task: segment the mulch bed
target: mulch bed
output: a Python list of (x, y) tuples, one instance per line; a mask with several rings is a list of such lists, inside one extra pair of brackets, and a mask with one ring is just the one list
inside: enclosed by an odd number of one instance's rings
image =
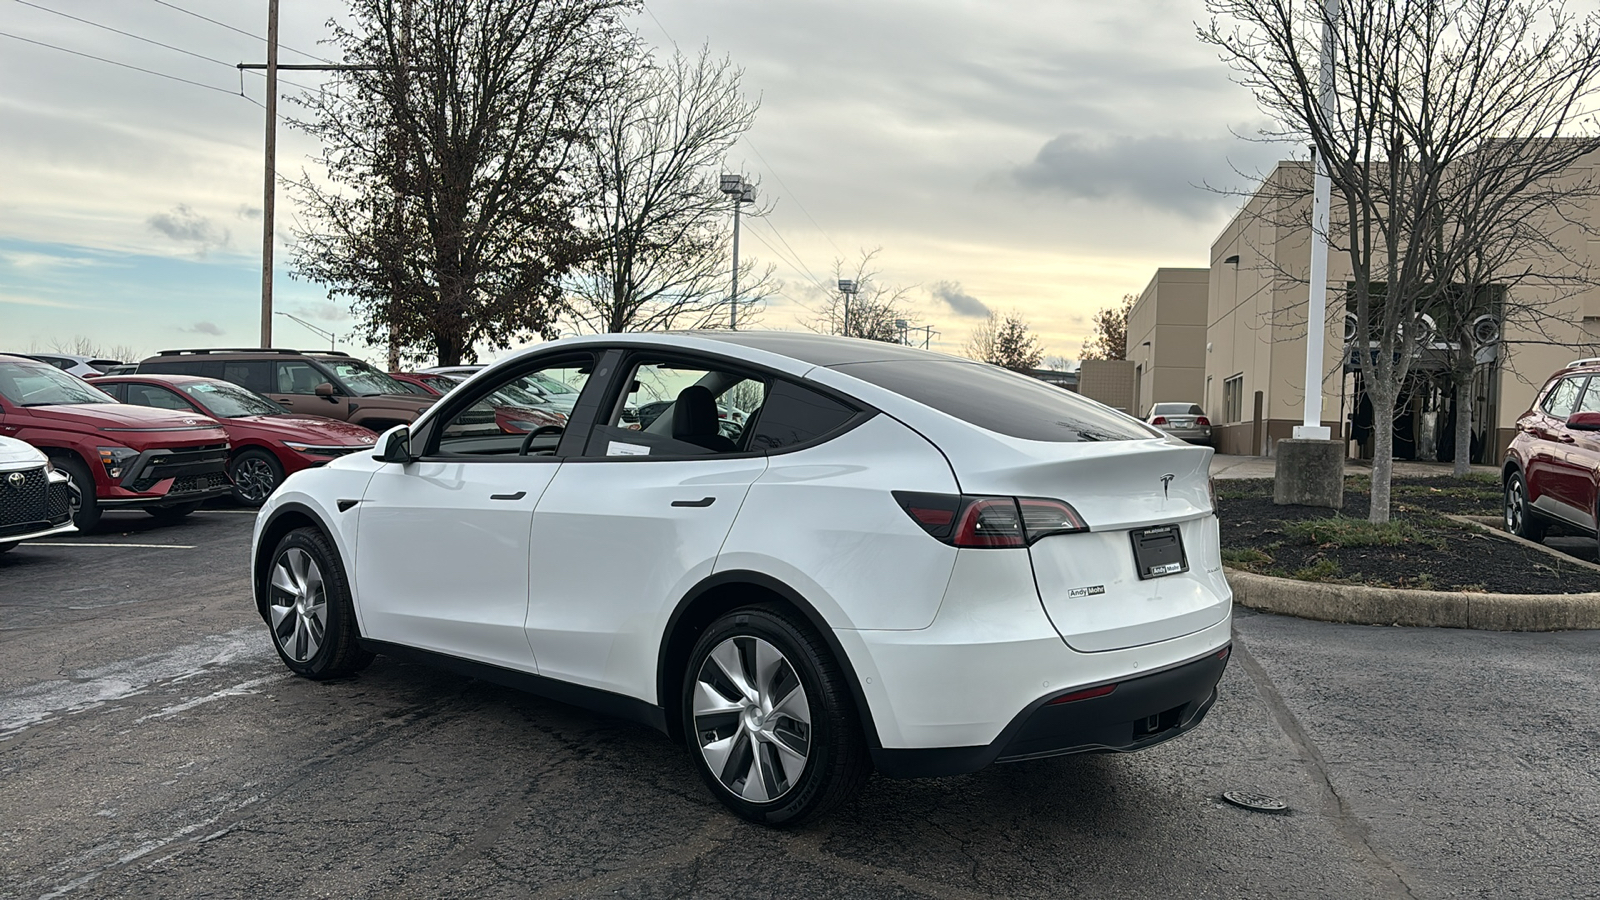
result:
[[(1499, 516), (1501, 502), (1499, 485), (1482, 480), (1458, 480), (1447, 477), (1394, 479), (1390, 515), (1412, 535), (1395, 546), (1348, 546), (1336, 538), (1293, 533), (1294, 523), (1338, 517), (1364, 521), (1369, 511), (1368, 481), (1363, 476), (1347, 479), (1342, 511), (1273, 504), (1271, 479), (1219, 480), (1216, 484), (1224, 561), (1228, 566), (1264, 574), (1307, 580), (1435, 590), (1523, 594), (1600, 593), (1600, 572), (1491, 535), (1477, 534), (1442, 515)], [(1353, 523), (1333, 522), (1328, 530)]]

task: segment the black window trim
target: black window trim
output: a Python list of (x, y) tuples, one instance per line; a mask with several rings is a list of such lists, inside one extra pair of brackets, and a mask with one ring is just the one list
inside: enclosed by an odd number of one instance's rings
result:
[[(807, 449), (834, 439), (878, 415), (880, 411), (861, 400), (805, 378), (760, 364), (694, 349), (686, 349), (670, 345), (629, 344), (614, 349), (620, 350), (618, 363), (606, 380), (605, 390), (600, 394), (599, 409), (613, 412), (618, 408), (625, 394), (622, 389), (641, 359), (668, 355), (687, 363), (721, 367), (758, 375), (770, 386), (772, 379), (782, 379), (823, 395), (857, 412), (838, 426), (809, 440), (775, 450), (748, 450), (725, 454), (711, 453), (682, 456), (620, 456), (590, 455), (585, 452), (593, 429), (600, 427), (598, 418), (588, 424), (577, 453), (565, 459), (569, 463), (637, 463), (718, 460), (747, 460), (771, 457)], [(746, 426), (747, 431), (760, 423), (759, 410)], [(808, 364), (808, 369), (819, 368)]]

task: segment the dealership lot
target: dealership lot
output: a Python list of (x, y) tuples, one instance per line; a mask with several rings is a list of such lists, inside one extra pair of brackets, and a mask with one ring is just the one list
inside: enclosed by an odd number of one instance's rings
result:
[[(872, 780), (860, 801), (800, 832), (770, 831), (734, 820), (699, 784), (684, 753), (653, 732), (491, 685), (383, 658), (355, 680), (317, 684), (288, 676), (251, 607), (244, 570), (252, 516), (220, 506), (165, 527), (141, 514), (108, 514), (105, 532), (24, 546), (0, 558), (0, 896), (282, 896), (1129, 897), (1180, 896), (1314, 897), (1599, 896), (1600, 765), (1592, 754), (1600, 729), (1599, 635), (1490, 633), (1340, 626), (1239, 612), (1236, 651), (1212, 716), (1193, 735), (1136, 755), (1067, 758), (991, 768), (970, 777), (920, 781)], [(1285, 799), (1288, 815), (1250, 813), (1218, 799), (1239, 788)]]

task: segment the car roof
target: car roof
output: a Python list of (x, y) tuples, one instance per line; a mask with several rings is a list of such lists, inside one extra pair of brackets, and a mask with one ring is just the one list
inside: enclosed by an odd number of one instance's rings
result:
[(114, 375), (104, 375), (94, 379), (96, 383), (139, 382), (162, 383), (173, 385), (177, 385), (201, 382), (219, 382), (223, 380), (203, 376), (172, 374), (155, 374), (126, 373)]
[(943, 359), (972, 363), (973, 360), (924, 349), (872, 340), (811, 333), (767, 331), (749, 331), (739, 332), (709, 330), (701, 331), (667, 332), (727, 343), (776, 354), (814, 365), (827, 367), (866, 362)]
[(340, 351), (307, 351), (285, 348), (191, 348), (161, 350), (144, 361), (176, 356), (185, 357), (209, 357), (222, 358), (255, 357), (275, 358), (306, 357), (334, 359), (356, 359), (348, 354)]

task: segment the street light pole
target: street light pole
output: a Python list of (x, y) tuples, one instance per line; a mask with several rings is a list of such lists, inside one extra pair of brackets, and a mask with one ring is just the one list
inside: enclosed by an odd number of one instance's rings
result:
[(858, 285), (856, 281), (848, 279), (840, 279), (837, 285), (839, 290), (844, 297), (843, 320), (842, 332), (845, 337), (850, 336), (850, 314), (851, 300), (858, 290)]
[(279, 13), (279, 0), (269, 0), (267, 44), (265, 115), (266, 121), (263, 220), (262, 289), (261, 293), (260, 344), (261, 348), (271, 348), (272, 340), (273, 270), (275, 194), (275, 163)]
[[(1292, 430), (1294, 439), (1327, 440), (1331, 439), (1331, 429), (1321, 424), (1322, 416), (1324, 351), (1326, 324), (1328, 234), (1331, 200), (1331, 186), (1326, 159), (1313, 145), (1314, 173), (1311, 237), (1303, 423)], [(1325, 0), (1320, 67), (1319, 113), (1325, 123), (1334, 117), (1334, 25), (1340, 13), (1340, 0)]]
[(322, 337), (328, 338), (330, 344), (330, 353), (336, 349), (336, 333), (331, 331), (326, 330), (314, 325), (299, 317), (286, 312), (277, 312), (274, 314), (289, 318)]
[(744, 204), (754, 202), (755, 186), (744, 181), (743, 176), (737, 175), (721, 175), (720, 190), (732, 199), (733, 206), (732, 267), (732, 276), (729, 317), (730, 330), (737, 330), (738, 277), (739, 262), (740, 207)]

